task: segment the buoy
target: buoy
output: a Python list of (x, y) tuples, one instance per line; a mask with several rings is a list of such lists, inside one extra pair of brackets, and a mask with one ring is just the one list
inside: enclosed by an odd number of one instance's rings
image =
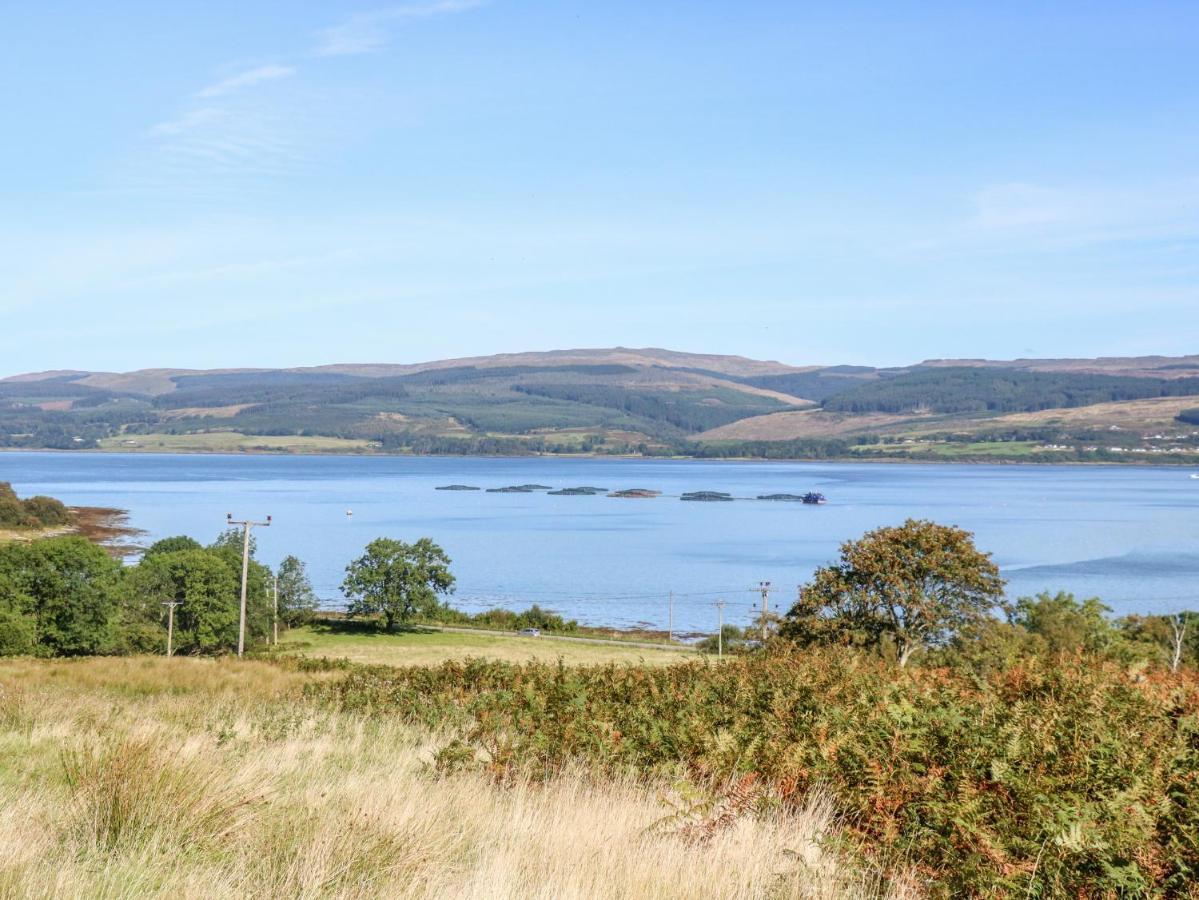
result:
[(346, 514), (348, 516), (352, 516), (353, 514), (352, 510), (347, 509)]

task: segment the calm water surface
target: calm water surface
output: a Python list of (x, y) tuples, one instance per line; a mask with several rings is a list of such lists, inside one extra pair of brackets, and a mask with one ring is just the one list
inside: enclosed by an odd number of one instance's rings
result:
[[(968, 528), (1003, 568), (1012, 596), (1058, 589), (1099, 596), (1119, 613), (1199, 608), (1199, 481), (1174, 468), (784, 463), (568, 459), (227, 456), (0, 452), (0, 481), (11, 481), (21, 494), (45, 493), (73, 504), (124, 507), (150, 540), (185, 532), (207, 543), (221, 530), (226, 511), (240, 518), (274, 517), (275, 525), (257, 532), (260, 558), (272, 565), (289, 552), (306, 561), (317, 592), (333, 606), (343, 602), (338, 588), (345, 565), (374, 537), (433, 538), (450, 552), (459, 584), (454, 603), (464, 609), (541, 604), (587, 623), (608, 625), (667, 624), (667, 592), (675, 591), (675, 630), (714, 630), (717, 598), (727, 599), (726, 621), (748, 622), (760, 580), (773, 582), (775, 604), (787, 605), (815, 567), (834, 558), (838, 543), (877, 526), (919, 516)], [(664, 497), (647, 500), (434, 491), (435, 486), (456, 482), (489, 487), (526, 483), (660, 489)], [(820, 507), (771, 502), (685, 503), (668, 496), (694, 490), (726, 491), (738, 497), (821, 490), (830, 502)]]

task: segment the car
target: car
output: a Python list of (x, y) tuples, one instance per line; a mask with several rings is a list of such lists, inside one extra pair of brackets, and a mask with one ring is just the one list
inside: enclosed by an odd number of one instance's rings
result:
[(518, 633), (522, 636), (533, 637), (539, 637), (541, 632), (538, 628), (525, 628)]

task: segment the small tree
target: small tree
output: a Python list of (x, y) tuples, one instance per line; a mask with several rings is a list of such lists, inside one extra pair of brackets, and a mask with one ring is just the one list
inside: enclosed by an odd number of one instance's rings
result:
[(1188, 624), (1187, 617), (1180, 612), (1170, 617), (1171, 632), (1170, 665), (1171, 672), (1178, 672), (1182, 661)]
[(304, 563), (294, 556), (289, 555), (282, 560), (277, 573), (278, 587), (279, 619), (289, 628), (310, 622), (318, 605), (318, 600), (307, 575)]
[(428, 538), (422, 538), (413, 544), (381, 537), (367, 545), (365, 554), (347, 566), (342, 590), (352, 601), (348, 610), (351, 615), (381, 615), (389, 631), (418, 614), (431, 615), (439, 603), (438, 597), (452, 592), (455, 580), (449, 569), (451, 561), (442, 548)]
[(957, 632), (984, 621), (1001, 599), (1004, 583), (989, 555), (976, 549), (969, 531), (928, 521), (908, 520), (901, 526), (878, 528), (858, 540), (842, 543), (839, 563), (818, 569), (812, 582), (801, 589), (799, 599), (786, 616), (779, 634), (802, 644), (830, 642), (865, 646), (894, 645), (898, 664), (903, 667), (919, 648), (947, 643)]

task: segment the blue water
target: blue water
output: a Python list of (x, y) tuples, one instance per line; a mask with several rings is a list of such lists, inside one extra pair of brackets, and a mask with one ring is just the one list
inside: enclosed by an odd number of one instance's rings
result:
[[(272, 527), (257, 532), (260, 558), (272, 565), (289, 552), (305, 560), (318, 593), (332, 605), (343, 602), (338, 589), (345, 565), (374, 537), (432, 538), (448, 550), (459, 585), (453, 603), (465, 609), (542, 604), (588, 624), (666, 626), (669, 591), (675, 591), (675, 630), (712, 631), (718, 597), (727, 600), (726, 621), (748, 622), (762, 579), (774, 585), (773, 604), (786, 607), (816, 566), (834, 559), (839, 542), (875, 527), (915, 516), (965, 526), (1002, 567), (1012, 596), (1059, 589), (1100, 597), (1118, 613), (1199, 608), (1199, 483), (1180, 470), (1147, 468), (668, 461), (631, 460), (169, 455), (0, 452), (0, 480), (12, 481), (20, 494), (45, 493), (74, 505), (121, 506), (151, 539), (184, 532), (208, 542), (220, 531), (227, 511), (239, 518), (275, 517)], [(456, 482), (490, 487), (533, 482), (561, 486), (645, 487), (676, 495), (688, 490), (717, 490), (748, 498), (761, 493), (823, 491), (830, 501), (822, 507), (777, 502), (685, 503), (667, 496), (652, 500), (434, 491), (435, 486)]]

